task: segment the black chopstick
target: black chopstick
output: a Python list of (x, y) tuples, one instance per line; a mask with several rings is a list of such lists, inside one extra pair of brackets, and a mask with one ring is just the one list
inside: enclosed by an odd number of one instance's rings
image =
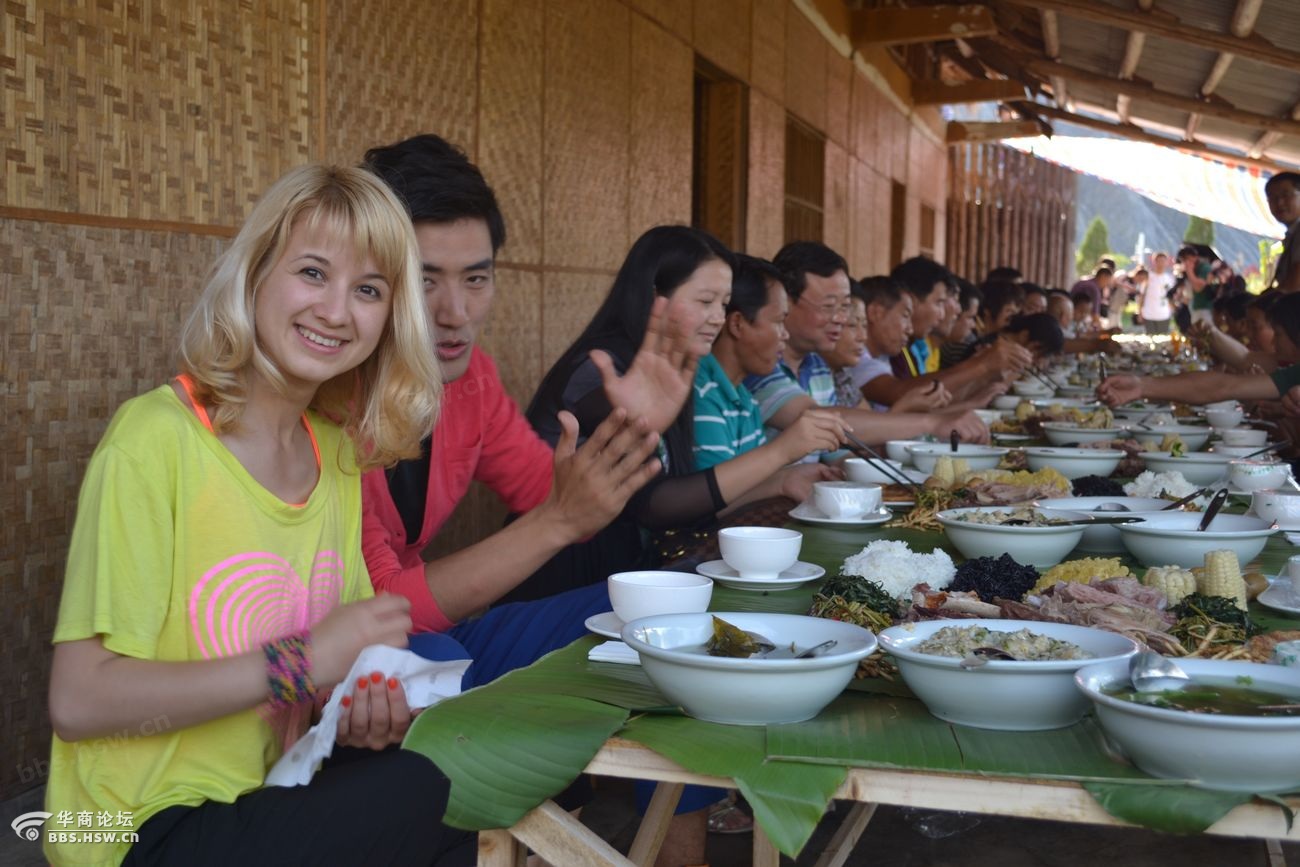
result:
[(849, 431), (845, 431), (845, 436), (849, 443), (849, 450), (852, 451), (865, 461), (901, 486), (908, 487), (917, 492), (922, 490), (921, 486), (907, 478), (900, 472), (896, 472), (888, 460), (883, 457)]

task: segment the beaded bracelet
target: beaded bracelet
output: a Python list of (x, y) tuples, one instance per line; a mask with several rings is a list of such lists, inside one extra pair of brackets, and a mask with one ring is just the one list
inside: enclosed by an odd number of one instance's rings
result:
[(263, 645), (262, 649), (266, 659), (266, 668), (271, 706), (277, 708), (290, 706), (313, 699), (316, 693), (316, 687), (312, 678), (306, 652), (310, 645), (310, 631), (304, 631), (297, 634), (284, 637)]

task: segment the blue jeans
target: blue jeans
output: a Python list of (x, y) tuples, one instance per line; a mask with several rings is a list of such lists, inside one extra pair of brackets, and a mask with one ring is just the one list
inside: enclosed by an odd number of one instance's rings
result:
[[(546, 654), (563, 647), (588, 633), (584, 624), (588, 617), (611, 610), (606, 584), (602, 582), (537, 600), (511, 603), (492, 608), (481, 617), (457, 624), (445, 633), (419, 633), (410, 636), (409, 649), (428, 660), (473, 659), (461, 682), (463, 690), (484, 685), (511, 671), (528, 666)], [(701, 809), (725, 797), (725, 789), (687, 785), (676, 810), (679, 814)], [(653, 782), (641, 781), (635, 786), (639, 808), (644, 813), (654, 788)]]

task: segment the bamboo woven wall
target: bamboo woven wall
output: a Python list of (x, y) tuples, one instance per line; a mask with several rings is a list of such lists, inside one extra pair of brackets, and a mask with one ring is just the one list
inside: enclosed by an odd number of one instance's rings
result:
[[(0, 439), (0, 778), (0, 800), (42, 782), (48, 745), (45, 691), (66, 546), (84, 466), (116, 406), (168, 378), (180, 320), (201, 287), (204, 273), (259, 193), (287, 168), (315, 158), (354, 163), (367, 147), (428, 130), (460, 143), (480, 165), (501, 198), (511, 236), (500, 261), (497, 306), (483, 339), (515, 399), (526, 402), (544, 370), (589, 318), (632, 239), (654, 224), (690, 220), (694, 63), (697, 55), (748, 85), (750, 126), (746, 211), (748, 249), (769, 257), (781, 245), (787, 110), (826, 135), (826, 240), (843, 249), (857, 276), (887, 269), (890, 180), (909, 183), (909, 208), (930, 204), (944, 226), (946, 159), (938, 139), (915, 126), (938, 124), (933, 111), (911, 120), (788, 0), (301, 0), (230, 4), (214, 0), (78, 0), (64, 4), (17, 0), (1, 9), (0, 137), (4, 158), (0, 195), (0, 359), (4, 424)], [(501, 514), (490, 496), (476, 489), (439, 540), (440, 549), (460, 548), (499, 527)], [(903, 251), (918, 247), (913, 218)]]
[(946, 263), (958, 273), (979, 283), (991, 268), (1004, 265), (1020, 268), (1026, 280), (1048, 287), (1068, 288), (1073, 281), (1073, 246), (1077, 174), (1012, 148), (994, 144), (970, 144), (951, 148)]

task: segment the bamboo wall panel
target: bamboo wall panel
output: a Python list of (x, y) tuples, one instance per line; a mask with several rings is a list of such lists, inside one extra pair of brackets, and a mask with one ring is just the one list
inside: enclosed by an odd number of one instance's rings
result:
[(693, 100), (694, 58), (690, 48), (654, 24), (638, 16), (632, 18), (631, 117), (630, 155), (627, 164), (628, 212), (628, 237), (630, 242), (651, 226), (667, 223), (689, 223), (691, 218), (692, 161), (682, 156), (690, 153), (693, 145)]
[(630, 0), (631, 6), (650, 19), (666, 28), (686, 44), (691, 44), (694, 22), (694, 0)]
[(843, 255), (848, 248), (849, 234), (849, 159), (844, 147), (828, 139), (825, 143), (825, 172), (823, 242)]
[(855, 73), (850, 60), (827, 46), (826, 53), (826, 122), (825, 131), (827, 138), (843, 147), (848, 147), (851, 100), (851, 80)]
[(733, 76), (742, 80), (747, 77), (751, 63), (751, 33), (752, 13), (750, 0), (699, 0), (694, 7), (694, 47), (699, 54)]
[(876, 157), (879, 134), (877, 114), (878, 91), (875, 86), (861, 76), (855, 74), (851, 81), (849, 127), (849, 149), (852, 156), (864, 162), (873, 163)]
[(325, 124), (325, 153), (330, 161), (355, 163), (369, 146), (390, 143), (420, 132), (436, 132), (472, 154), (476, 146), (475, 136), (478, 0), (384, 0), (362, 3), (326, 0), (326, 25), (328, 29), (330, 62), (326, 66), (325, 97), (332, 122)]
[(756, 255), (770, 258), (780, 249), (784, 240), (784, 212), (786, 117), (782, 106), (759, 92), (750, 90), (749, 171), (747, 211), (747, 229), (748, 251)]
[(141, 7), (120, 1), (55, 4), (38, 0), (8, 2), (0, 15), (6, 73), (0, 86), (0, 144), (4, 152), (3, 204), (13, 207), (151, 220), (227, 225), (236, 224), (258, 194), (287, 168), (308, 160), (312, 114), (309, 95), (313, 19), (309, 0), (268, 0), (252, 9), (238, 5), (190, 0)]
[(0, 685), (0, 800), (46, 781), (40, 761), (49, 758), (46, 695), (51, 635), (61, 592), (66, 550), (85, 466), (111, 415), (123, 401), (162, 383), (175, 371), (174, 355), (181, 319), (200, 289), (203, 276), (225, 242), (209, 236), (117, 230), (0, 219), (0, 365), (5, 381), (0, 403), (0, 479)]
[(785, 66), (786, 70), (786, 106), (795, 115), (822, 133), (826, 128), (826, 58), (827, 50), (825, 41), (806, 17), (800, 14), (787, 14)]
[(543, 274), (543, 361), (541, 369), (543, 375), (580, 333), (608, 293), (614, 277), (613, 273), (601, 274), (549, 271)]
[(752, 33), (751, 70), (748, 78), (751, 86), (778, 102), (784, 103), (786, 89), (785, 82), (786, 17), (788, 5), (784, 0), (752, 0)]
[(953, 268), (971, 280), (981, 281), (991, 268), (1005, 264), (1021, 269), (1027, 280), (1049, 287), (1065, 287), (1071, 279), (1067, 252), (1072, 244), (1072, 217), (1075, 205), (1077, 176), (1068, 170), (997, 144), (972, 144), (952, 148), (949, 153), (950, 183), (946, 222), (947, 257)]
[(496, 295), (489, 321), (481, 336), (480, 345), (495, 358), (503, 382), (508, 393), (517, 403), (527, 404), (544, 371), (542, 341), (543, 335), (542, 274), (534, 270), (522, 270), (502, 265), (496, 271)]
[(628, 246), (627, 166), (629, 138), (629, 12), (614, 0), (576, 0), (566, 4), (546, 3), (546, 81), (544, 127), (544, 249), (547, 265), (617, 268)]
[(543, 259), (543, 162), (544, 46), (541, 38), (544, 21), (544, 0), (483, 0), (480, 57), (480, 76), (477, 163), (497, 195), (507, 222), (507, 244), (501, 254), (507, 261), (540, 265)]

